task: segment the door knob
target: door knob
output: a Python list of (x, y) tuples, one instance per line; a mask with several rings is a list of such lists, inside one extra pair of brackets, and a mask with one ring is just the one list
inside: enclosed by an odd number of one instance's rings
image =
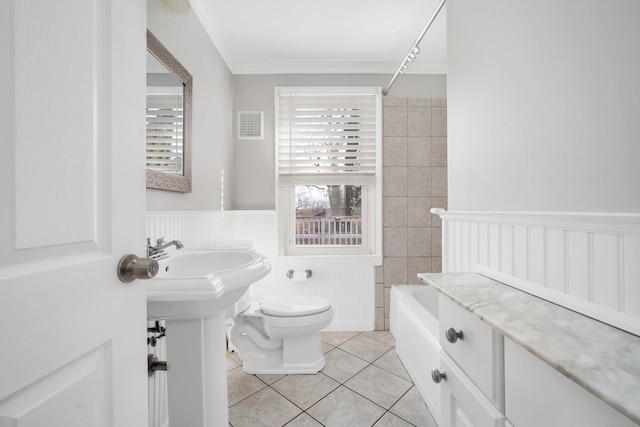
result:
[(119, 262), (117, 269), (118, 278), (124, 283), (128, 283), (136, 279), (149, 279), (155, 277), (159, 270), (159, 265), (156, 260), (148, 258), (140, 258), (133, 254), (128, 254), (122, 258)]

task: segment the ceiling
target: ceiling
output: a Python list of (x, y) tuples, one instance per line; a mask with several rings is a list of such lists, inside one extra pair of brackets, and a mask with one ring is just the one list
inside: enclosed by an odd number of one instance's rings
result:
[[(299, 0), (189, 0), (193, 9), (231, 70), (235, 74), (306, 73), (377, 73), (394, 74), (434, 12), (440, 0), (326, 0), (319, 1)], [(420, 53), (406, 73), (446, 73), (446, 4), (420, 43)]]

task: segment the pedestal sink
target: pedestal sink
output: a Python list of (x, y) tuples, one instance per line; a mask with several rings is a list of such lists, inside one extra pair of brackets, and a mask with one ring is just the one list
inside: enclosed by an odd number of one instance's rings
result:
[(228, 426), (228, 408), (226, 370), (226, 347), (225, 310), (243, 296), (250, 285), (268, 274), (271, 265), (267, 259), (253, 250), (218, 247), (211, 249), (182, 249), (171, 252), (168, 257), (159, 261), (160, 270), (156, 277), (147, 281), (147, 319), (152, 320), (165, 320), (167, 331), (166, 343), (167, 347), (168, 407), (170, 425), (199, 427)]

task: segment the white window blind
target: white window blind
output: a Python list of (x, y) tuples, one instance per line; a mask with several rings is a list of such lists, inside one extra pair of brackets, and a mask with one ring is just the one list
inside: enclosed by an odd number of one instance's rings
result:
[(316, 95), (311, 96), (292, 93), (279, 93), (278, 108), (279, 108), (277, 154), (279, 182), (282, 186), (297, 183), (353, 184), (371, 184), (375, 183), (376, 165), (377, 128), (376, 119), (376, 96), (371, 94), (342, 95), (338, 94)]
[(183, 174), (183, 108), (182, 93), (175, 94), (147, 94), (146, 121), (146, 165), (148, 169), (176, 174)]

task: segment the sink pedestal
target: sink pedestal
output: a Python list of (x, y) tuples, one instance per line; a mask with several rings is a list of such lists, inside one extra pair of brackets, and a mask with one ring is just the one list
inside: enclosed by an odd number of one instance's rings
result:
[(270, 270), (270, 263), (264, 256), (250, 249), (219, 248), (215, 249), (181, 249), (159, 261), (159, 271), (157, 276), (147, 282), (147, 316), (149, 320), (164, 319), (166, 328), (168, 411), (169, 422), (172, 427), (228, 427), (228, 411), (225, 310), (235, 304), (245, 293), (249, 286), (267, 275)]
[(170, 426), (215, 427), (228, 427), (228, 413), (226, 345), (225, 312), (221, 310), (219, 314), (202, 319), (172, 320), (167, 318), (166, 323), (167, 334), (166, 339), (168, 367), (167, 371), (168, 391), (168, 413)]

